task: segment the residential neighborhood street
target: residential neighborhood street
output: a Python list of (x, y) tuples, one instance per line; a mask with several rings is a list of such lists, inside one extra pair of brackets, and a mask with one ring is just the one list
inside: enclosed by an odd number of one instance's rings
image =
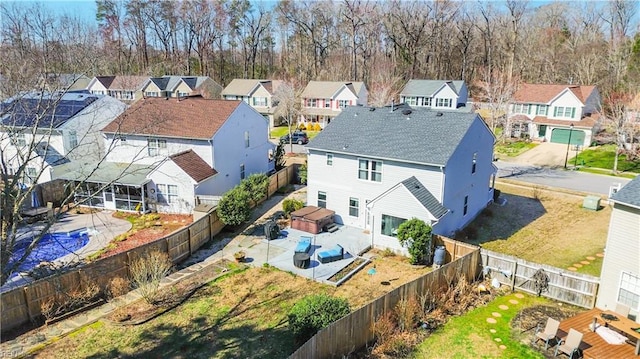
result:
[(558, 169), (514, 162), (496, 161), (495, 164), (498, 169), (498, 178), (512, 179), (535, 184), (603, 195), (608, 196), (610, 187), (620, 185), (621, 187), (630, 181), (629, 179), (562, 169)]

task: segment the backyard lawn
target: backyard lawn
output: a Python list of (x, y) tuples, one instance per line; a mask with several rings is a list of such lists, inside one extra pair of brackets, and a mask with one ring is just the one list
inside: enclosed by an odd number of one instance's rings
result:
[[(37, 353), (37, 358), (103, 358), (126, 357), (155, 358), (284, 358), (293, 353), (298, 346), (287, 326), (287, 313), (298, 300), (310, 294), (326, 293), (348, 299), (353, 310), (408, 281), (412, 280), (428, 272), (430, 268), (410, 265), (405, 257), (378, 255), (376, 259), (339, 288), (325, 285), (272, 268), (252, 268), (241, 271), (233, 271), (228, 275), (206, 285), (180, 306), (144, 324), (133, 326), (122, 326), (103, 320), (59, 340)], [(376, 275), (368, 274), (368, 270), (375, 265)]]
[[(580, 309), (569, 306), (562, 306), (541, 297), (536, 297), (519, 293), (498, 297), (487, 305), (475, 309), (463, 315), (452, 318), (442, 327), (437, 330), (416, 348), (412, 357), (417, 358), (546, 358), (543, 354), (530, 344), (534, 335), (536, 323), (544, 323), (546, 313), (552, 312), (554, 318), (560, 319), (570, 316)], [(540, 348), (544, 348), (543, 342)], [(522, 315), (527, 312), (531, 314)]]
[[(284, 135), (288, 134), (289, 130), (287, 126), (280, 126), (272, 129), (270, 133), (270, 137), (273, 138), (279, 138)], [(303, 132), (306, 132), (310, 140), (311, 139), (318, 135), (321, 131), (314, 131), (306, 130)], [(296, 128), (292, 128), (292, 132), (296, 130)]]
[[(601, 255), (605, 246), (611, 210), (607, 205), (596, 212), (582, 208), (583, 198), (546, 191), (539, 188), (527, 188), (498, 183), (497, 188), (502, 191), (502, 195), (507, 201), (506, 206), (493, 205), (469, 225), (465, 232), (470, 237), (467, 241), (490, 250), (516, 256), (529, 261), (546, 264), (565, 269), (572, 267), (577, 268), (580, 273), (599, 276), (602, 263)], [(583, 264), (583, 262), (588, 260), (589, 264)]]

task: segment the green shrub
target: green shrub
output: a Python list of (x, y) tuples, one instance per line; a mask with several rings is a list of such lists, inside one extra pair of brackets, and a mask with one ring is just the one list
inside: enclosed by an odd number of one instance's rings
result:
[(269, 177), (265, 174), (252, 174), (240, 182), (240, 187), (247, 192), (250, 196), (251, 201), (256, 203), (266, 197), (269, 183)]
[(319, 294), (305, 297), (294, 305), (288, 314), (289, 327), (298, 342), (304, 342), (313, 336), (318, 331), (326, 327), (333, 322), (341, 318), (350, 313), (350, 309), (348, 301), (342, 298), (332, 297), (326, 294)]
[(404, 222), (399, 226), (397, 238), (403, 246), (407, 246), (409, 251), (411, 264), (416, 264), (423, 263), (430, 264), (431, 257), (433, 252), (433, 245), (431, 239), (432, 228), (423, 221), (417, 218), (413, 218)]
[(248, 192), (239, 187), (236, 187), (229, 191), (223, 196), (218, 205), (217, 212), (220, 219), (227, 225), (236, 226), (241, 224), (249, 220), (251, 213), (250, 205), (249, 202), (251, 197)]
[(291, 212), (295, 211), (304, 207), (304, 203), (301, 201), (296, 199), (288, 198), (283, 201), (283, 210), (287, 216), (289, 216)]
[(307, 180), (308, 166), (306, 160), (305, 163), (300, 166), (298, 172), (299, 183), (302, 184), (307, 184)]

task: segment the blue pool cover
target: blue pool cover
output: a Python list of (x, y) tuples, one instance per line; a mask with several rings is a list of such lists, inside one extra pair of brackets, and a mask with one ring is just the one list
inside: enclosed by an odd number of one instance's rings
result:
[[(39, 242), (26, 259), (14, 272), (28, 272), (42, 262), (51, 262), (70, 253), (77, 251), (86, 245), (89, 240), (87, 229), (83, 228), (75, 231), (67, 232), (47, 233), (43, 235)], [(8, 268), (12, 268), (12, 264), (24, 255), (26, 249), (32, 241), (33, 237), (28, 239), (22, 240), (16, 244), (13, 255), (10, 257)]]

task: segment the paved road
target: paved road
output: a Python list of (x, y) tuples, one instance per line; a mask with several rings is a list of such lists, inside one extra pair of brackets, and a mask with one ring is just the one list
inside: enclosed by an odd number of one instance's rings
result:
[(630, 181), (629, 179), (619, 178), (608, 176), (561, 169), (554, 169), (532, 165), (517, 163), (500, 161), (496, 161), (495, 164), (498, 168), (498, 177), (519, 180), (525, 182), (566, 189), (605, 195), (609, 194), (610, 187), (619, 184), (623, 186)]

